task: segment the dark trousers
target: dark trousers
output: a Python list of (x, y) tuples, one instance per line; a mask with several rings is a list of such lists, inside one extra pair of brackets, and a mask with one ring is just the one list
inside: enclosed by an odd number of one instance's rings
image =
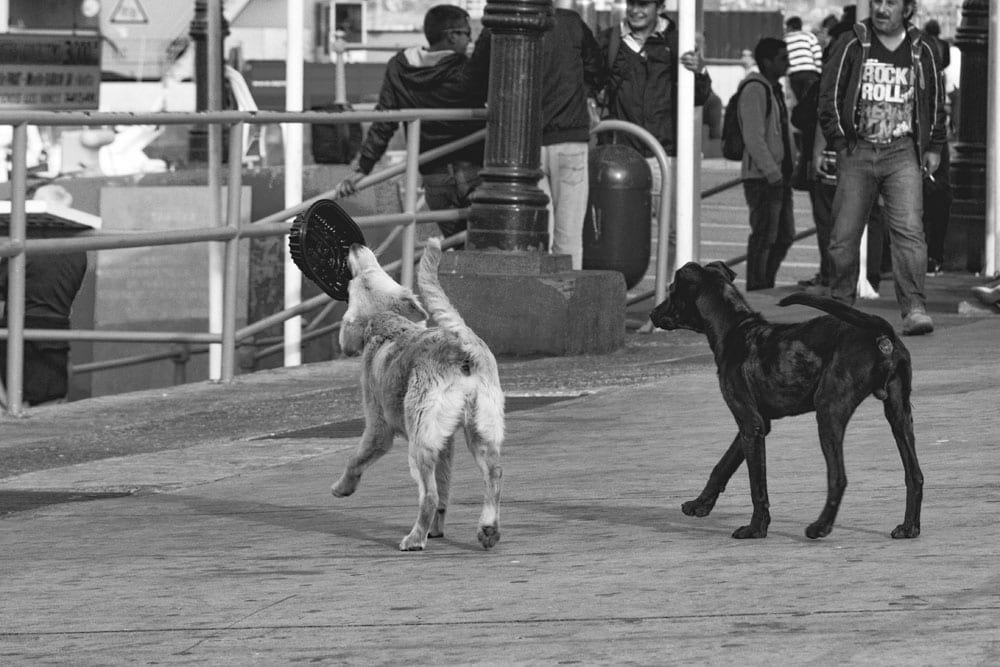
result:
[(795, 233), (792, 197), (792, 190), (787, 181), (772, 186), (763, 179), (752, 179), (743, 182), (745, 198), (749, 209), (749, 221), (751, 232), (748, 239), (746, 289), (752, 290), (774, 287), (777, 271), (793, 242)]
[(943, 264), (945, 239), (954, 197), (950, 179), (950, 152), (946, 146), (942, 152), (940, 165), (938, 169), (933, 175), (933, 181), (928, 177), (923, 178), (923, 224), (927, 245), (927, 254), (929, 259), (934, 261), (938, 265)]
[[(480, 165), (471, 162), (457, 161), (443, 166), (438, 172), (421, 174), (428, 209), (434, 210), (466, 208), (470, 205), (469, 198), (472, 191), (481, 184), (482, 180), (479, 176)], [(466, 230), (466, 221), (438, 222), (439, 229), (446, 238)]]
[(807, 91), (812, 84), (818, 81), (821, 73), (809, 71), (802, 71), (789, 74), (788, 78), (790, 86), (797, 102), (799, 102), (803, 100)]
[(836, 189), (835, 183), (828, 183), (815, 178), (811, 183), (809, 193), (820, 258), (819, 276), (821, 285), (828, 285), (832, 276), (832, 261), (829, 254), (829, 246), (831, 233), (833, 225), (832, 212), (832, 204)]

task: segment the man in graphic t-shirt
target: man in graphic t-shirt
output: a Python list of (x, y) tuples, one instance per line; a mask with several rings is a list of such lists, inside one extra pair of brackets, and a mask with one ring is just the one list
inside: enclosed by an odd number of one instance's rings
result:
[(922, 175), (937, 170), (946, 141), (944, 98), (932, 45), (909, 23), (916, 9), (916, 0), (870, 0), (870, 17), (839, 38), (822, 73), (818, 116), (828, 148), (837, 152), (838, 181), (832, 214), (834, 220), (829, 249), (833, 272), (829, 293), (833, 298), (853, 305), (859, 276), (860, 239), (872, 206), (881, 194), (884, 201), (883, 216), (889, 229), (896, 297), (903, 317), (902, 334), (917, 335), (931, 333), (934, 325), (926, 310), (924, 287), (927, 253), (922, 224)]

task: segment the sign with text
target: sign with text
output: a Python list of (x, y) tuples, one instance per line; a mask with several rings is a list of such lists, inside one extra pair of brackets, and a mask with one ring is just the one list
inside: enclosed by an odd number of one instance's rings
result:
[(82, 35), (27, 33), (5, 33), (0, 36), (0, 109), (65, 110), (98, 110), (101, 73), (101, 43), (99, 35)]

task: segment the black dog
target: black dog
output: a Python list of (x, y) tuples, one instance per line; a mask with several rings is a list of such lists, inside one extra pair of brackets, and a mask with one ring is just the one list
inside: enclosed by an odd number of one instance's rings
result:
[(903, 462), (907, 493), (904, 521), (891, 532), (893, 538), (914, 538), (919, 535), (923, 477), (916, 457), (910, 400), (912, 375), (910, 354), (887, 321), (827, 298), (798, 293), (785, 297), (778, 305), (803, 304), (832, 314), (796, 324), (771, 324), (751, 308), (731, 281), (736, 275), (720, 261), (703, 266), (690, 262), (677, 271), (666, 300), (651, 312), (651, 323), (663, 329), (689, 329), (706, 335), (715, 357), (722, 393), (738, 424), (739, 433), (712, 472), (701, 495), (681, 507), (686, 516), (708, 516), (740, 462), (747, 460), (753, 508), (750, 524), (734, 531), (734, 538), (765, 538), (770, 520), (765, 465), (765, 440), (773, 419), (815, 411), (822, 450), (827, 465), (828, 487), (826, 503), (818, 519), (805, 530), (810, 539), (830, 534), (847, 483), (843, 459), (843, 435), (855, 408), (871, 393), (881, 400)]

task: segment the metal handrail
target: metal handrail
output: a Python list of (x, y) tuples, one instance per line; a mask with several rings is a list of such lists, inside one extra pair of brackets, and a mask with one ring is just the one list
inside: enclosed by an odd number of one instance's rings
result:
[[(242, 168), (229, 169), (230, 205), (226, 222), (215, 227), (164, 231), (120, 233), (89, 232), (75, 238), (27, 240), (26, 191), (27, 125), (80, 125), (85, 126), (158, 124), (231, 124), (237, 126), (230, 134), (230, 165), (239, 165), (242, 152), (242, 132), (238, 130), (243, 122), (257, 123), (306, 122), (343, 123), (380, 121), (409, 122), (408, 136), (418, 136), (421, 118), (440, 120), (485, 119), (485, 109), (418, 109), (401, 111), (353, 112), (246, 112), (224, 111), (184, 113), (169, 112), (145, 113), (98, 112), (0, 111), (0, 124), (13, 124), (10, 233), (8, 241), (0, 243), (0, 255), (9, 257), (9, 287), (6, 301), (8, 326), (0, 331), (0, 340), (7, 339), (8, 355), (6, 396), (0, 394), (9, 415), (22, 415), (23, 349), (24, 340), (90, 340), (220, 344), (223, 352), (221, 382), (231, 382), (235, 374), (235, 349), (237, 342), (274, 324), (258, 322), (236, 331), (235, 320), (236, 241), (247, 238), (286, 234), (290, 226), (285, 222), (239, 224), (239, 200), (233, 196), (242, 188)], [(138, 332), (25, 329), (25, 255), (202, 242), (207, 241), (226, 243), (225, 261), (222, 267), (222, 324), (220, 332)], [(416, 212), (411, 209), (408, 213), (359, 217), (358, 225), (373, 227), (403, 225), (411, 229), (415, 223), (462, 219), (468, 216), (468, 210)], [(406, 173), (408, 182), (416, 183), (418, 163), (483, 138), (484, 130), (476, 137), (469, 137), (419, 157), (412, 149), (405, 164), (390, 168), (392, 175), (374, 175), (366, 180), (371, 184), (400, 173)], [(279, 322), (317, 306), (309, 300), (276, 315)], [(288, 220), (310, 205), (307, 201), (268, 217), (272, 220)], [(404, 248), (404, 256), (412, 257), (412, 234), (404, 234), (411, 248)], [(215, 179), (214, 187), (221, 192), (221, 184)]]

